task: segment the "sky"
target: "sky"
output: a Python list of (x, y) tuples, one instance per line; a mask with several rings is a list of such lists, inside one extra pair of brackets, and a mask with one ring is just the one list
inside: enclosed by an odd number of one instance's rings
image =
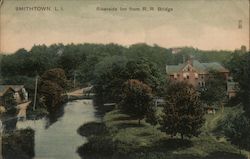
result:
[[(50, 45), (56, 43), (61, 43), (65, 44), (74, 43), (115, 43), (127, 46), (137, 43), (146, 43), (150, 45), (156, 44), (160, 46), (168, 48), (175, 47), (190, 46), (204, 50), (234, 50), (241, 47), (241, 45), (249, 46), (249, 0), (135, 0), (38, 0), (4, 0), (0, 12), (0, 53), (12, 53), (21, 48), (29, 50), (32, 46), (42, 44)], [(16, 7), (49, 7), (51, 11), (40, 11), (16, 10)], [(102, 8), (117, 8), (117, 11), (103, 11), (97, 10), (97, 7)], [(142, 11), (142, 7), (154, 7), (154, 11)], [(158, 7), (167, 8), (171, 11), (157, 11)], [(140, 8), (140, 11), (133, 11), (129, 10), (130, 7), (135, 8)], [(119, 11), (120, 7), (127, 8), (127, 11)], [(53, 10), (56, 7), (62, 9), (58, 11)], [(241, 28), (238, 27), (241, 22)]]

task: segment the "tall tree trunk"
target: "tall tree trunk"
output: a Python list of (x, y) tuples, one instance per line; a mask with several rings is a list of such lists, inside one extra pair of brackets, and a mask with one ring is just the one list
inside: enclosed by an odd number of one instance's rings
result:
[(138, 123), (140, 126), (140, 120), (139, 118)]

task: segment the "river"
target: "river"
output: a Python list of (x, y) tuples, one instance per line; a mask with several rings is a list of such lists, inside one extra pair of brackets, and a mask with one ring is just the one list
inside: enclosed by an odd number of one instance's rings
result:
[(64, 107), (64, 114), (60, 117), (52, 124), (48, 126), (48, 122), (47, 119), (36, 120), (32, 121), (33, 120), (19, 121), (17, 124), (17, 129), (20, 129), (29, 127), (35, 130), (35, 155), (34, 159), (81, 159), (77, 152), (77, 148), (87, 142), (86, 138), (81, 136), (77, 133), (77, 129), (82, 125), (89, 122), (94, 121), (98, 121), (101, 119), (95, 115), (96, 111), (93, 105), (93, 100), (75, 100), (77, 101), (68, 102)]

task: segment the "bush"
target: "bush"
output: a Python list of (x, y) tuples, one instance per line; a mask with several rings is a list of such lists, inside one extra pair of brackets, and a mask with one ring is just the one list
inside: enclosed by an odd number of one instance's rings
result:
[(241, 151), (242, 148), (249, 149), (250, 147), (250, 133), (249, 135), (250, 129), (250, 120), (243, 115), (241, 114), (237, 114), (239, 115), (233, 116), (235, 117), (229, 116), (227, 121), (225, 122), (223, 130), (224, 130), (225, 135), (231, 143), (237, 145)]
[(87, 143), (80, 147), (79, 147), (77, 151), (80, 155), (80, 156), (91, 155), (96, 154), (104, 156), (109, 156), (113, 155), (116, 150), (116, 146), (112, 139), (112, 137), (102, 136), (92, 136), (88, 138), (90, 140)]
[(29, 159), (34, 157), (34, 130), (30, 129), (22, 129), (24, 130), (19, 130), (9, 134), (2, 137), (2, 154), (4, 159)]
[(78, 129), (77, 132), (81, 135), (86, 137), (90, 137), (92, 135), (103, 135), (108, 133), (108, 131), (104, 123), (92, 122), (85, 124)]

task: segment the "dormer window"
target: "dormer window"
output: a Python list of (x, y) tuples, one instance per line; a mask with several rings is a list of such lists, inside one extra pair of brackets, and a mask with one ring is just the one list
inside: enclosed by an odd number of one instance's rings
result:
[(190, 66), (190, 64), (186, 65), (182, 70), (183, 71), (189, 72), (192, 71), (192, 66)]

